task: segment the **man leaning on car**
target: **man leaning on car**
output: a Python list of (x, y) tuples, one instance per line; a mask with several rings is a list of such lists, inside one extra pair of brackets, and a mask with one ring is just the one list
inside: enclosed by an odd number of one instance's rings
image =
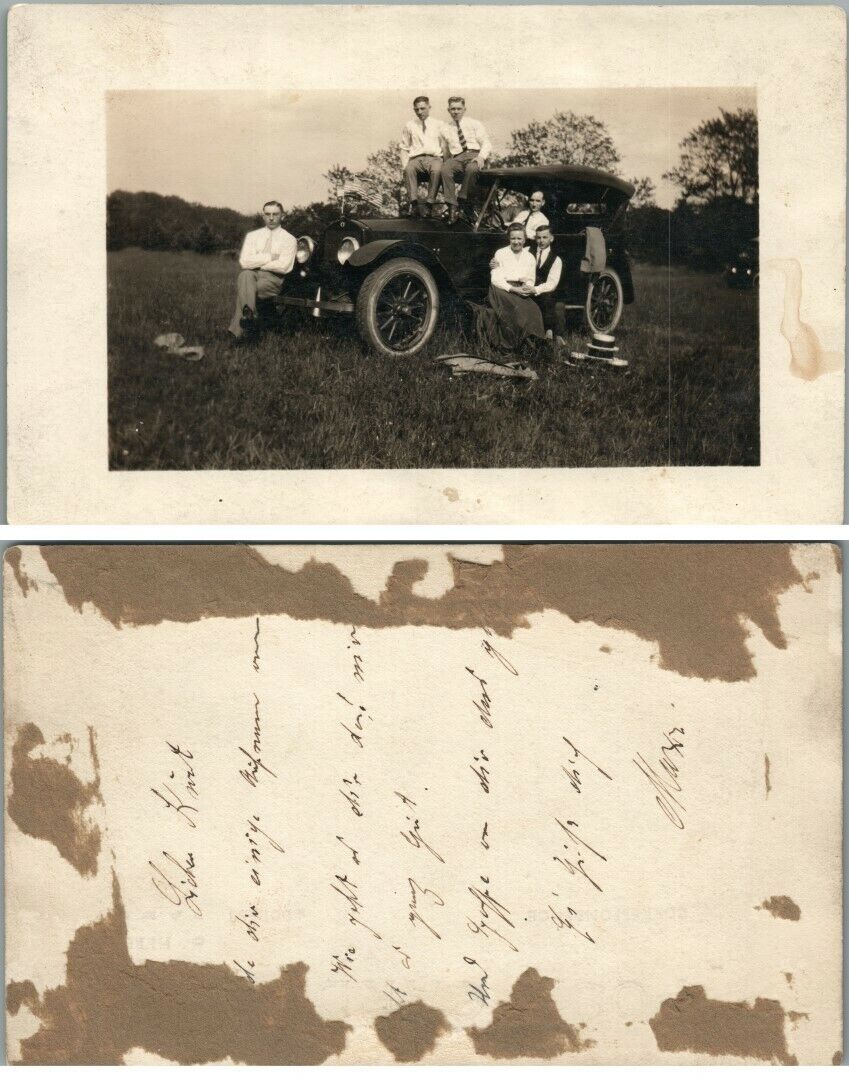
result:
[[(418, 95), (412, 103), (417, 119), (408, 121), (403, 128), (400, 139), (400, 153), (412, 212), (414, 204), (417, 200), (419, 217), (430, 217), (440, 182), (442, 163), (441, 123), (430, 116), (430, 104), (428, 96)], [(428, 187), (426, 200), (417, 199), (418, 184), (421, 179), (426, 179)]]
[[(449, 208), (449, 225), (458, 220), (458, 199), (461, 208), (465, 210), (471, 186), (479, 169), (483, 167), (491, 153), (492, 146), (484, 125), (479, 121), (465, 115), (465, 98), (456, 95), (448, 98), (448, 111), (452, 120), (443, 124), (442, 135), (446, 156), (441, 170), (444, 196)], [(458, 175), (463, 175), (462, 184), (458, 195), (455, 182)]]
[(297, 248), (297, 239), (281, 226), (283, 207), (278, 201), (269, 201), (262, 206), (262, 215), (265, 223), (262, 228), (246, 233), (238, 261), (242, 269), (237, 280), (237, 296), (235, 310), (228, 331), (237, 342), (252, 340), (257, 329), (257, 299), (269, 299), (277, 297), (281, 291), (286, 276), (294, 266)]

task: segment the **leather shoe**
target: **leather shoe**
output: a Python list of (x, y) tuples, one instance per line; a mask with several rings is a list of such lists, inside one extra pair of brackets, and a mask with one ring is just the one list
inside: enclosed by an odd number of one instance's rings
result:
[(230, 347), (239, 349), (251, 346), (256, 342), (256, 336), (251, 334), (244, 334), (240, 336), (235, 335), (233, 332), (228, 330), (226, 334), (226, 338), (227, 342)]
[(244, 305), (240, 322), (240, 326), (245, 330), (253, 330), (256, 326), (256, 317), (254, 312), (248, 305)]
[(456, 223), (459, 217), (459, 213), (456, 205), (449, 206), (448, 220), (448, 224), (452, 225)]

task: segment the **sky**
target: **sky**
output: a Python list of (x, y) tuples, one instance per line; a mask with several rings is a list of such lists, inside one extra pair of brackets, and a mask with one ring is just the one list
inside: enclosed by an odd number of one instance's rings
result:
[[(108, 190), (152, 191), (208, 205), (255, 213), (267, 199), (278, 199), (286, 208), (327, 198), (327, 185), (322, 175), (335, 162), (356, 170), (365, 166), (366, 156), (398, 138), (404, 122), (412, 116), (412, 92), (395, 90), (245, 92), (241, 91), (117, 91), (107, 95)], [(648, 175), (655, 184), (658, 205), (671, 207), (678, 190), (662, 179), (662, 173), (678, 163), (678, 143), (701, 121), (718, 115), (721, 108), (757, 107), (753, 88), (642, 88), (525, 90), (422, 88), (431, 98), (433, 116), (446, 119), (448, 92), (466, 95), (467, 114), (485, 123), (497, 152), (506, 150), (511, 132), (535, 119), (545, 121), (558, 110), (590, 114), (604, 122), (621, 156), (621, 173), (627, 177)]]

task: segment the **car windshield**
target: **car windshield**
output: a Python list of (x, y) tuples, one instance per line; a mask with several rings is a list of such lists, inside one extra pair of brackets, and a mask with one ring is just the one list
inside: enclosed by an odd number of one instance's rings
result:
[[(595, 185), (575, 185), (563, 185), (553, 188), (542, 185), (535, 190), (543, 191), (544, 201), (541, 211), (556, 230), (570, 231), (585, 224), (588, 218), (597, 222), (610, 216), (611, 208), (605, 200), (606, 192)], [(477, 187), (475, 194), (475, 212), (480, 219), (479, 228), (504, 228), (519, 213), (530, 208), (530, 192), (511, 187), (509, 181), (500, 178), (495, 185), (485, 184)]]
[[(528, 195), (510, 187), (504, 180), (497, 181), (476, 186), (473, 198), (474, 211), (479, 220), (479, 228), (503, 229), (522, 211), (530, 208)], [(541, 211), (547, 215), (548, 195)]]

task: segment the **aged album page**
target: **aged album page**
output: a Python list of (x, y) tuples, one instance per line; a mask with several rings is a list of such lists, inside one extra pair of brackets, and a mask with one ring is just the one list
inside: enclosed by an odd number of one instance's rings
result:
[[(838, 522), (843, 518), (845, 95), (845, 15), (838, 7), (798, 6), (169, 5), (17, 5), (9, 14), (8, 514), (15, 523), (278, 524)], [(627, 214), (634, 292), (616, 240), (607, 251), (622, 280), (624, 313), (612, 341), (590, 342), (579, 321), (596, 270), (563, 272), (577, 321), (538, 364), (522, 342), (507, 368), (453, 377), (445, 362), (492, 357), (431, 316), (438, 280), (444, 296), (486, 300), (490, 259), (508, 221), (534, 194), (534, 177), (504, 180), (520, 189), (478, 226), (469, 216), (398, 225), (401, 204), (354, 228), (364, 243), (338, 296), (339, 266), (327, 231), (328, 181), (391, 161), (417, 94), (431, 94), (434, 117), (447, 124), (449, 94), (468, 101), (468, 141), (489, 132), (493, 162), (564, 162), (615, 172), (620, 196), (637, 180)], [(323, 268), (300, 305), (310, 327), (266, 337), (255, 350), (230, 348), (226, 331), (257, 313), (235, 295), (239, 246), (267, 199), (280, 200), (285, 227), (326, 214), (308, 237)], [(539, 175), (555, 231), (612, 205), (553, 172)], [(396, 334), (412, 347), (436, 326), (432, 341), (406, 360), (376, 354), (373, 339)], [(400, 236), (394, 279), (362, 281)], [(747, 161), (714, 169), (710, 141), (719, 138), (723, 154)], [(562, 145), (536, 144), (566, 116)], [(403, 165), (394, 164), (385, 183), (401, 192)], [(614, 325), (616, 281), (608, 274), (610, 326)], [(223, 237), (218, 222), (242, 223)]]
[(10, 1060), (33, 1064), (197, 1063), (300, 1064), (342, 1063), (829, 1064), (841, 1055), (841, 605), (839, 551), (831, 545), (519, 545), (502, 548), (155, 546), (12, 547), (5, 556), (7, 1039)]

